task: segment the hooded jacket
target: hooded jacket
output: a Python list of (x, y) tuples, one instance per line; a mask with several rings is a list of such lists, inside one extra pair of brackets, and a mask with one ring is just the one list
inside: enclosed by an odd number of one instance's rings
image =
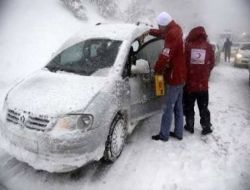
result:
[(156, 73), (164, 74), (164, 77), (168, 85), (177, 85), (184, 84), (186, 80), (186, 68), (185, 61), (184, 46), (182, 37), (183, 35), (181, 27), (173, 21), (171, 21), (167, 26), (165, 31), (161, 31), (157, 29), (151, 29), (149, 33), (149, 34), (165, 40), (164, 48), (160, 54), (154, 68)]
[(204, 28), (200, 26), (192, 29), (186, 39), (186, 42), (185, 47), (186, 51), (185, 53), (186, 55), (187, 73), (186, 90), (189, 92), (193, 92), (208, 91), (208, 82), (210, 75), (210, 73), (214, 66), (215, 62), (214, 51), (212, 47), (208, 42), (207, 39), (207, 35)]

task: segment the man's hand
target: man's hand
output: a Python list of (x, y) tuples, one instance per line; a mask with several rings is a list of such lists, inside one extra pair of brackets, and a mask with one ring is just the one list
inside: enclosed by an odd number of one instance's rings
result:
[(150, 31), (150, 30), (147, 31), (146, 31), (141, 35), (145, 37), (148, 35), (149, 35)]
[(149, 35), (149, 30), (145, 32), (139, 37), (139, 40), (141, 44), (144, 42), (145, 37)]

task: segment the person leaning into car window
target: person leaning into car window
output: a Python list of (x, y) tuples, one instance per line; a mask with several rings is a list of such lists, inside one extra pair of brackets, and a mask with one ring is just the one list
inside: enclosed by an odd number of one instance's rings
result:
[[(160, 54), (154, 68), (156, 74), (163, 74), (167, 85), (167, 91), (164, 104), (165, 104), (164, 111), (161, 121), (161, 126), (159, 134), (152, 136), (152, 140), (158, 140), (167, 141), (170, 136), (174, 137), (182, 141), (183, 135), (183, 109), (182, 105), (183, 87), (185, 83), (186, 77), (186, 70), (183, 41), (182, 37), (183, 35), (181, 27), (174, 21), (168, 13), (162, 12), (156, 19), (159, 29), (152, 29), (144, 33), (143, 36), (144, 37), (149, 34), (165, 40), (164, 48)], [(175, 127), (174, 132), (170, 132), (171, 125), (172, 121), (172, 115), (174, 111), (175, 117)]]
[(215, 63), (214, 52), (212, 45), (209, 44), (207, 40), (207, 35), (204, 27), (200, 26), (192, 29), (186, 39), (185, 49), (187, 69), (188, 70), (187, 75), (187, 80), (186, 85), (184, 89), (184, 113), (186, 121), (185, 129), (191, 133), (194, 133), (194, 116), (195, 114), (194, 109), (196, 99), (200, 114), (200, 123), (202, 127), (202, 134), (204, 135), (208, 134), (212, 132), (211, 128), (210, 117), (210, 113), (208, 109), (209, 96), (208, 89), (208, 82), (210, 75), (210, 73), (213, 68)]

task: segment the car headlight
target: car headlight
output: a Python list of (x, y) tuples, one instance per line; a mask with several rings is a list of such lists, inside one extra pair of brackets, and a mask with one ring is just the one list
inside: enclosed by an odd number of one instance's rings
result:
[(88, 114), (70, 114), (60, 118), (59, 118), (53, 128), (53, 130), (60, 131), (67, 131), (80, 130), (81, 132), (85, 132), (91, 130), (93, 124), (94, 118), (92, 115)]
[(77, 123), (77, 125), (78, 129), (87, 131), (92, 127), (93, 123), (93, 116), (89, 114), (85, 114), (83, 115), (82, 115), (78, 118)]
[(236, 57), (237, 59), (241, 59), (242, 58), (242, 54), (238, 53), (237, 52)]

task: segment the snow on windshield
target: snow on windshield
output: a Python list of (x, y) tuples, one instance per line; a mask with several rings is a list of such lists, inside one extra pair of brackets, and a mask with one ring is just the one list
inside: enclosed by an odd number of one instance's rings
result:
[[(95, 73), (95, 75), (102, 75), (106, 76), (108, 74), (107, 70), (114, 64), (120, 46), (122, 42), (113, 40), (103, 39), (91, 39), (76, 44), (68, 48), (55, 57), (46, 67), (53, 72), (59, 71), (63, 71), (70, 72), (86, 76), (89, 76)], [(100, 71), (104, 69), (104, 72)]]

